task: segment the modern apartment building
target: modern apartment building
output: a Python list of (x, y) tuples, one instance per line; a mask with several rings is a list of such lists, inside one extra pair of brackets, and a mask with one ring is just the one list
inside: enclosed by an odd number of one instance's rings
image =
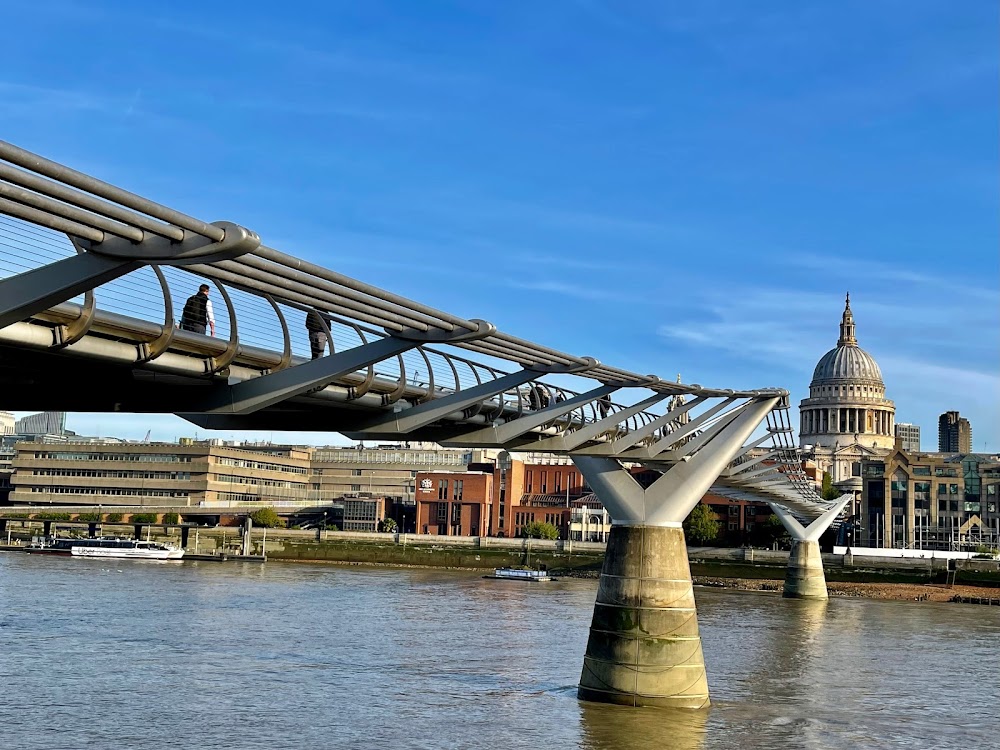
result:
[(895, 436), (899, 442), (899, 447), (908, 452), (920, 452), (920, 426), (909, 423), (896, 423), (895, 428)]
[(938, 451), (967, 454), (972, 452), (972, 429), (969, 420), (961, 417), (958, 411), (949, 411), (940, 415), (938, 427)]

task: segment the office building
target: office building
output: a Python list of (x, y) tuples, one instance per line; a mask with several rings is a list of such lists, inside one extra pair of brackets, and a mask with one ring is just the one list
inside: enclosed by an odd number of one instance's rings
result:
[(342, 531), (375, 532), (379, 531), (380, 524), (385, 517), (385, 499), (380, 497), (352, 497), (343, 499)]
[(489, 536), (490, 509), (493, 498), (494, 473), (485, 471), (427, 471), (417, 473), (416, 522), (417, 534), (433, 534), (455, 536)]
[(14, 415), (10, 412), (6, 411), (0, 411), (0, 436), (2, 436), (14, 434), (16, 422)]
[(352, 447), (331, 447), (314, 449), (312, 455), (312, 485), (325, 496), (334, 497), (358, 496), (361, 492), (373, 497), (382, 497), (413, 507), (415, 503), (415, 483), (418, 472), (439, 470), (464, 471), (472, 460), (474, 452), (470, 450), (434, 448), (409, 448), (397, 446), (381, 446), (376, 448)]
[(895, 435), (898, 442), (898, 446), (907, 452), (920, 452), (920, 426), (909, 423), (897, 423), (895, 426)]
[(250, 505), (279, 507), (318, 504), (323, 500), (310, 486), (310, 456), (307, 450), (276, 447), (254, 450), (200, 443), (185, 445), (158, 443), (139, 444), (75, 442), (57, 444), (34, 441), (17, 443), (13, 463), (12, 491), (9, 498), (12, 504), (44, 504), (110, 506), (174, 506), (220, 508)]
[(884, 458), (862, 461), (863, 487), (858, 532), (854, 540), (857, 546), (953, 550), (973, 549), (980, 544), (994, 545), (1000, 542), (1000, 514), (998, 510), (998, 486), (1000, 482), (1000, 457), (981, 454), (910, 453), (897, 448)]
[(43, 412), (24, 417), (15, 421), (14, 433), (21, 435), (60, 435), (66, 433), (66, 412)]
[(972, 429), (969, 420), (961, 417), (958, 411), (949, 411), (940, 415), (938, 426), (938, 450), (941, 452), (972, 453)]

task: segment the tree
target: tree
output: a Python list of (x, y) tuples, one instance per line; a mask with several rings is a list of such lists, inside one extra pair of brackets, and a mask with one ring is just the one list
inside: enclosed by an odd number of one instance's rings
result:
[(684, 522), (683, 527), (687, 544), (701, 545), (713, 541), (718, 537), (721, 526), (710, 507), (703, 503), (699, 502), (692, 511)]
[(822, 485), (821, 494), (824, 500), (834, 500), (840, 497), (842, 493), (835, 486), (834, 488), (832, 477), (829, 472), (824, 472), (822, 479)]
[(34, 520), (64, 521), (67, 521), (71, 519), (71, 514), (63, 512), (44, 512), (42, 513), (38, 513), (34, 515)]
[(558, 538), (559, 532), (555, 526), (546, 522), (531, 522), (522, 526), (521, 535), (526, 538), (548, 539), (553, 540)]
[(394, 519), (390, 518), (386, 518), (381, 521), (379, 525), (382, 532), (387, 533), (396, 533), (398, 529), (397, 523)]
[(790, 537), (777, 515), (771, 514), (765, 522), (757, 524), (751, 534), (751, 543), (755, 546), (770, 548), (777, 542), (783, 547)]
[(248, 514), (254, 526), (265, 528), (274, 528), (281, 525), (281, 519), (275, 510), (271, 507), (262, 507)]
[(149, 524), (156, 523), (158, 519), (158, 513), (139, 513), (131, 515), (131, 523), (147, 523)]
[(179, 523), (180, 518), (178, 512), (171, 512), (163, 514), (162, 521), (165, 524), (171, 525)]

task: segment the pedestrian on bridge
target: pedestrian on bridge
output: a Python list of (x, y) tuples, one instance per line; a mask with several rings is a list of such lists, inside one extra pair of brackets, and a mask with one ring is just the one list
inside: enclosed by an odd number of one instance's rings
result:
[(330, 320), (315, 309), (308, 311), (305, 322), (305, 326), (308, 332), (312, 360), (323, 356), (329, 337), (329, 326)]
[(215, 337), (215, 321), (212, 303), (208, 296), (210, 288), (206, 283), (199, 286), (198, 293), (190, 297), (186, 302), (183, 309), (180, 325), (181, 329), (198, 333), (205, 334), (207, 326), (210, 330), (210, 335)]

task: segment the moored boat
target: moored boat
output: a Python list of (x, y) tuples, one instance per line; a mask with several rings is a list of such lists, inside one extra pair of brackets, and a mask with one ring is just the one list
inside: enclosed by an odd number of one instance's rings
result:
[(509, 568), (499, 568), (494, 570), (494, 575), (485, 577), (496, 579), (519, 580), (533, 582), (546, 582), (556, 580), (549, 575), (547, 570), (528, 570)]
[(86, 538), (52, 538), (33, 541), (25, 550), (29, 553), (95, 558), (164, 560), (178, 560), (184, 556), (184, 550), (176, 547), (158, 542), (109, 537)]

